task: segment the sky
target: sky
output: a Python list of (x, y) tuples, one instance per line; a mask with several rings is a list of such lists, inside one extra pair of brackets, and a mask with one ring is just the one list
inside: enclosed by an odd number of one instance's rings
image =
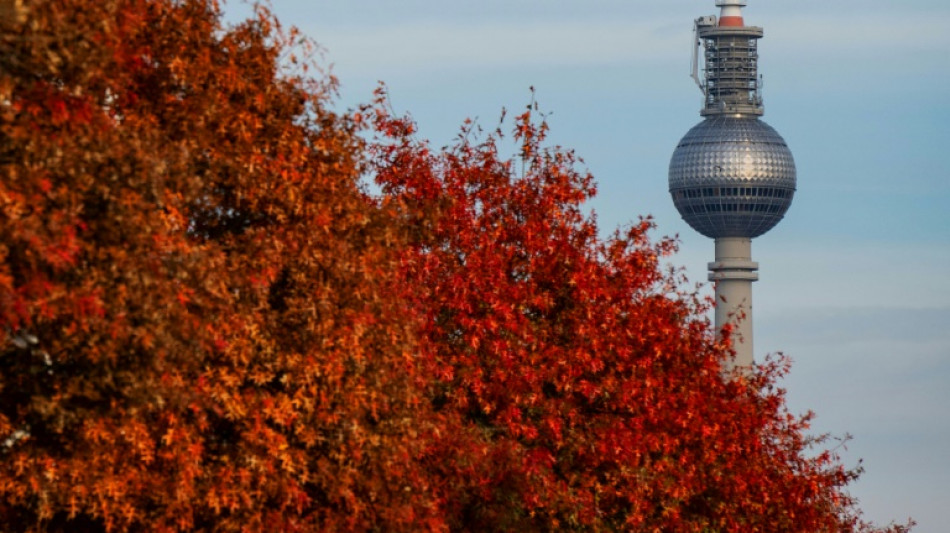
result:
[[(792, 412), (815, 411), (814, 431), (853, 436), (842, 453), (846, 466), (862, 460), (866, 473), (851, 488), (868, 517), (881, 524), (915, 518), (918, 533), (945, 533), (950, 487), (950, 82), (950, 4), (945, 0), (816, 0), (778, 1), (750, 0), (744, 14), (747, 24), (765, 27), (765, 38), (760, 43), (760, 71), (764, 76), (765, 120), (787, 139), (798, 166), (798, 191), (788, 215), (775, 229), (753, 242), (753, 259), (760, 263), (760, 281), (754, 285), (756, 358), (781, 351), (795, 361), (785, 383)], [(682, 246), (672, 263), (685, 267), (691, 281), (704, 282), (714, 245), (680, 220), (667, 191), (668, 161), (679, 139), (700, 120), (701, 94), (689, 77), (692, 19), (718, 12), (712, 0), (273, 0), (272, 9), (285, 24), (295, 25), (324, 48), (323, 62), (340, 81), (340, 111), (369, 101), (379, 81), (386, 82), (394, 109), (415, 118), (421, 134), (436, 147), (450, 143), (467, 117), (493, 130), (503, 107), (517, 111), (530, 101), (532, 86), (551, 127), (551, 142), (576, 150), (598, 182), (599, 195), (591, 204), (605, 235), (648, 214), (656, 219), (658, 235), (678, 235)], [(247, 11), (234, 0), (225, 10), (232, 21)]]

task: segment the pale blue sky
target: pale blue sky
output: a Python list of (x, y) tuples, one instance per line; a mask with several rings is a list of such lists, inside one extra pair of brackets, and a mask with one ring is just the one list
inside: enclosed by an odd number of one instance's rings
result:
[[(817, 411), (816, 429), (855, 436), (844, 456), (849, 465), (864, 457), (867, 474), (852, 487), (869, 517), (883, 523), (915, 516), (919, 533), (946, 532), (946, 505), (950, 500), (950, 149), (950, 4), (945, 0), (821, 0), (779, 1), (750, 0), (745, 21), (766, 28), (760, 47), (767, 121), (787, 139), (799, 168), (799, 192), (785, 221), (753, 244), (753, 258), (761, 264), (760, 281), (755, 285), (756, 355), (782, 350), (797, 363), (786, 383), (793, 411)], [(687, 267), (691, 280), (704, 281), (713, 245), (681, 222), (667, 194), (667, 165), (678, 139), (699, 120), (700, 93), (688, 77), (690, 33), (694, 17), (717, 12), (713, 0), (309, 0), (273, 0), (280, 20), (297, 26), (326, 48), (326, 59), (341, 82), (341, 110), (369, 100), (378, 80), (387, 82), (395, 110), (411, 113), (435, 147), (449, 143), (466, 117), (493, 129), (503, 105), (515, 111), (528, 102), (530, 85), (550, 117), (553, 142), (576, 149), (598, 181), (600, 194), (593, 204), (604, 232), (649, 213), (655, 216), (660, 234), (681, 236), (681, 252), (673, 261)], [(237, 3), (228, 8), (233, 17), (243, 9)]]

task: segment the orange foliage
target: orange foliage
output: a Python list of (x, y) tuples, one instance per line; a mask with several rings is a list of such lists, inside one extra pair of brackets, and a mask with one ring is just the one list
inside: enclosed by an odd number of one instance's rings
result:
[(412, 470), (414, 391), (408, 384), (407, 362), (412, 354), (411, 330), (392, 287), (397, 236), (386, 210), (372, 207), (358, 187), (362, 144), (349, 121), (325, 110), (333, 85), (278, 66), (294, 33), (282, 33), (267, 11), (233, 28), (223, 28), (217, 8), (207, 1), (59, 1), (3, 3), (23, 16), (2, 18), (0, 178), (0, 519), (3, 531), (146, 530), (152, 531), (368, 529), (415, 530), (432, 517), (424, 485)]

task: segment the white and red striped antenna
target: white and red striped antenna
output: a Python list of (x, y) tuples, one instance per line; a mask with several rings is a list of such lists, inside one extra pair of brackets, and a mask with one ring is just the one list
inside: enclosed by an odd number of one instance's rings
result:
[(745, 26), (741, 9), (747, 5), (747, 1), (737, 0), (717, 0), (716, 5), (722, 9), (719, 18), (719, 27), (741, 27)]

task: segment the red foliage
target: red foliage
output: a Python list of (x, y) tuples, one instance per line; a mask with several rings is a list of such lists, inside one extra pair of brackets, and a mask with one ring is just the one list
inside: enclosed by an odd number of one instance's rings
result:
[(412, 237), (403, 264), (415, 310), (425, 319), (421, 331), (422, 385), (436, 413), (423, 462), (438, 483), (436, 490), (451, 528), (478, 531), (607, 530), (705, 532), (794, 531), (853, 531), (860, 527), (843, 488), (857, 473), (845, 470), (832, 453), (813, 454), (816, 440), (805, 437), (809, 419), (790, 416), (775, 382), (783, 373), (782, 362), (771, 363), (746, 376), (723, 380), (722, 360), (730, 355), (728, 342), (717, 342), (700, 303), (692, 294), (679, 292), (676, 272), (663, 272), (660, 261), (675, 249), (672, 240), (649, 241), (650, 219), (601, 240), (593, 216), (583, 214), (583, 202), (595, 193), (591, 176), (577, 171), (574, 153), (543, 146), (546, 124), (533, 121), (531, 107), (515, 120), (514, 139), (521, 148), (520, 162), (500, 157), (501, 131), (478, 141), (471, 125), (462, 130), (458, 144), (436, 154), (411, 137), (412, 123), (389, 115), (382, 100), (375, 111), (376, 129), (388, 136), (376, 144), (376, 175), (387, 199), (400, 205)]

